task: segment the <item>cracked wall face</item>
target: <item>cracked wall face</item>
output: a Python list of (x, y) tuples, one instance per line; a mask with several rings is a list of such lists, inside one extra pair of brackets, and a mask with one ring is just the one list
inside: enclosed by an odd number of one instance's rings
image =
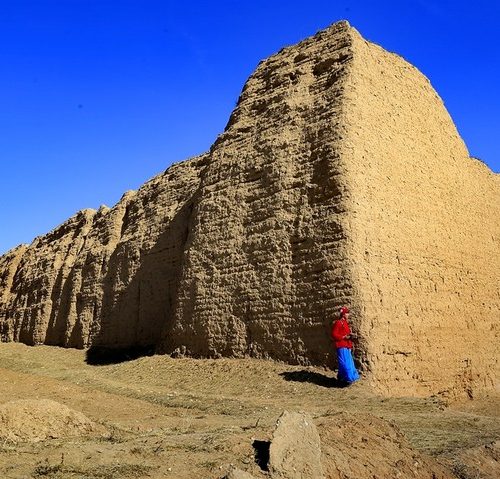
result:
[(207, 154), (174, 165), (136, 191), (127, 193), (114, 207), (82, 211), (51, 232), (0, 257), (0, 339), (83, 348), (151, 348), (159, 352), (206, 356), (267, 357), (294, 363), (335, 366), (335, 355), (329, 337), (330, 326), (340, 305), (349, 304), (354, 312), (352, 322), (359, 335), (356, 356), (367, 376), (385, 394), (469, 393), (494, 388), (498, 377), (498, 331), (500, 268), (499, 177), (469, 155), (442, 103), (426, 78), (404, 60), (364, 40), (344, 21), (261, 62), (244, 87), (228, 125)]

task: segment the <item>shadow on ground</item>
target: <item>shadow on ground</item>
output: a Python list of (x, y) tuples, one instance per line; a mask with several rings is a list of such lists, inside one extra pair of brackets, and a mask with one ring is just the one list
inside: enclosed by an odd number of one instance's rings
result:
[(92, 347), (86, 351), (86, 363), (90, 365), (105, 365), (116, 364), (137, 359), (141, 357), (154, 355), (155, 351), (154, 346), (149, 346), (141, 347), (135, 346), (137, 347), (118, 348)]
[(327, 388), (342, 388), (348, 386), (348, 384), (331, 377), (315, 372), (304, 370), (299, 371), (288, 371), (279, 374), (287, 381), (302, 382), (308, 382), (320, 386)]

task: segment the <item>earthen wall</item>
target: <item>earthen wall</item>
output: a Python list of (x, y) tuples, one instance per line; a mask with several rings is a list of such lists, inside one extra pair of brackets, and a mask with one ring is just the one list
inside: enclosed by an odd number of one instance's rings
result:
[(344, 84), (351, 57), (349, 27), (345, 22), (294, 47), (287, 48), (260, 64), (245, 86), (227, 127), (210, 151), (210, 161), (204, 172), (194, 208), (172, 335), (166, 341), (166, 350), (204, 356), (226, 355), (268, 357), (293, 362), (335, 365), (335, 359), (329, 335), (332, 321), (340, 304), (350, 303), (352, 283), (346, 260), (346, 237), (344, 225), (348, 213), (346, 209), (345, 166), (339, 153), (344, 128), (341, 122)]
[(451, 394), (458, 390), (470, 393), (499, 386), (500, 260), (500, 178), (479, 161), (470, 157), (442, 101), (424, 76), (400, 57), (364, 40), (353, 30), (353, 53), (352, 74), (345, 94), (348, 138), (345, 143), (347, 174), (352, 202), (349, 208), (349, 232), (352, 248), (350, 253), (360, 308), (358, 312), (368, 365), (383, 388), (389, 393), (405, 393), (409, 388), (422, 394), (439, 391)]
[(115, 207), (83, 211), (28, 246), (19, 247), (0, 258), (0, 340), (83, 348), (138, 348), (203, 357), (234, 356), (268, 357), (294, 363), (336, 366), (335, 353), (328, 334), (339, 307), (348, 304), (353, 311), (352, 324), (357, 335), (355, 356), (366, 378), (387, 394), (474, 393), (498, 387), (499, 367), (498, 331), (500, 304), (500, 179), (482, 163), (470, 157), (445, 107), (427, 79), (406, 61), (361, 38), (346, 22), (341, 22), (261, 62), (245, 85), (229, 123), (207, 154), (175, 165), (134, 192), (127, 192)]
[(20, 341), (29, 344), (48, 344), (72, 347), (104, 346), (110, 348), (156, 345), (171, 317), (172, 304), (175, 299), (192, 197), (198, 186), (200, 172), (204, 166), (204, 156), (176, 165), (144, 185), (136, 192), (127, 192), (113, 208), (102, 207), (98, 210), (83, 210), (48, 234), (35, 239), (29, 247), (23, 247), (2, 257), (3, 268), (0, 310), (0, 330), (3, 341)]

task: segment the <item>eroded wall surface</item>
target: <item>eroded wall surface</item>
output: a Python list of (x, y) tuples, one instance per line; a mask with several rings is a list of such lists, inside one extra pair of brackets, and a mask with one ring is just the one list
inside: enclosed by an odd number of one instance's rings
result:
[(332, 321), (339, 305), (350, 302), (352, 284), (346, 257), (346, 237), (344, 227), (346, 216), (345, 166), (341, 158), (343, 91), (351, 56), (349, 26), (341, 23), (291, 48), (287, 48), (260, 64), (245, 86), (227, 127), (210, 151), (210, 160), (204, 172), (194, 208), (174, 324), (170, 337), (166, 339), (166, 351), (178, 350), (191, 355), (214, 356), (223, 355), (269, 357), (295, 362), (334, 365), (334, 353), (329, 336)]
[(136, 192), (127, 192), (113, 208), (101, 207), (98, 211), (88, 210), (81, 211), (51, 232), (34, 240), (29, 247), (24, 246), (2, 257), (0, 265), (3, 271), (0, 286), (0, 334), (3, 341), (20, 341), (29, 344), (48, 344), (81, 348), (96, 345), (113, 348), (136, 346), (155, 346), (171, 316), (172, 303), (176, 296), (180, 268), (193, 196), (198, 187), (200, 173), (204, 167), (205, 157), (199, 157), (173, 166), (144, 185)]

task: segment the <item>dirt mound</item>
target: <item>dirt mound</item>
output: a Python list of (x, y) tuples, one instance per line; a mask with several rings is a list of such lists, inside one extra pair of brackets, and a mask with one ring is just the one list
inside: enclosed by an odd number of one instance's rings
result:
[(458, 452), (454, 458), (449, 461), (451, 468), (457, 476), (462, 479), (473, 479), (477, 478), (486, 479), (497, 479), (500, 475), (500, 442), (496, 441), (489, 444), (472, 448)]
[(385, 479), (399, 478), (432, 479), (450, 479), (454, 476), (433, 459), (420, 453), (413, 449), (405, 437), (397, 428), (386, 421), (368, 414), (357, 414), (339, 413), (334, 416), (323, 418), (316, 421), (322, 444), (323, 466), (326, 477), (348, 479), (372, 479), (376, 478)]
[[(450, 479), (455, 478), (450, 469), (458, 469), (449, 465), (449, 469), (432, 458), (414, 449), (404, 435), (397, 427), (382, 419), (369, 414), (352, 414), (341, 412), (313, 420), (308, 414), (285, 411), (281, 416), (272, 435), (271, 441), (267, 443), (269, 447), (269, 462), (264, 464), (256, 460), (262, 471), (266, 471), (272, 479), (326, 478), (333, 479), (394, 479), (400, 478), (411, 479)], [(496, 453), (491, 446), (489, 450), (490, 463), (480, 473), (493, 471)], [(251, 478), (240, 470), (235, 470), (226, 479), (233, 477)], [(466, 470), (473, 471), (470, 458), (468, 458), (470, 467)], [(461, 471), (467, 469), (462, 463)], [(248, 472), (255, 473), (255, 467)], [(486, 478), (495, 477), (490, 474)]]
[(92, 421), (81, 413), (71, 409), (60, 403), (42, 398), (41, 400), (21, 400), (8, 402), (0, 405), (0, 440), (14, 442), (34, 442), (54, 438), (59, 438), (92, 434), (105, 434), (105, 429)]

